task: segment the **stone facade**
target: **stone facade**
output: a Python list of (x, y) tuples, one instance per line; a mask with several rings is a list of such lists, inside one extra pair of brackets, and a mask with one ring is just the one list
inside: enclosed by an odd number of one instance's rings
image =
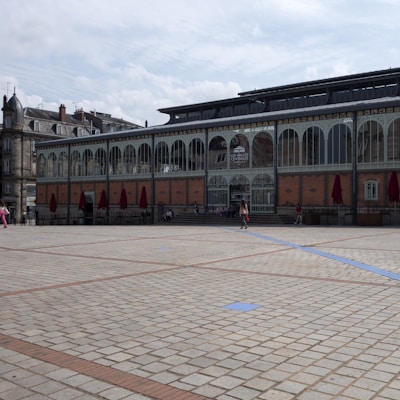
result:
[(128, 128), (133, 129), (139, 126), (120, 119), (113, 118), (108, 114), (100, 113), (96, 116), (91, 113), (86, 113), (79, 109), (72, 114), (67, 114), (65, 105), (61, 104), (58, 112), (49, 111), (38, 108), (24, 108), (14, 92), (10, 99), (3, 97), (3, 123), (0, 130), (0, 155), (1, 175), (0, 196), (7, 204), (10, 211), (9, 221), (21, 222), (21, 217), (25, 212), (29, 221), (35, 220), (36, 202), (36, 164), (37, 158), (36, 145), (41, 142), (61, 139), (85, 137), (103, 133), (103, 130), (117, 132)]

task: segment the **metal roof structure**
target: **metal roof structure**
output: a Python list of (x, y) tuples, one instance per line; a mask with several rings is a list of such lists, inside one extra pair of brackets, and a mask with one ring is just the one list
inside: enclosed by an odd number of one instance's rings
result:
[(159, 109), (158, 111), (171, 115), (169, 123), (177, 123), (192, 120), (215, 119), (225, 117), (230, 112), (230, 116), (262, 113), (268, 111), (275, 111), (343, 103), (375, 99), (385, 97), (393, 97), (400, 96), (400, 68), (390, 69), (331, 78), (311, 81), (243, 92), (239, 93), (238, 97), (214, 101)]
[[(354, 112), (373, 107), (395, 107), (400, 105), (400, 68), (386, 70), (345, 76), (276, 87), (239, 93), (239, 97), (226, 99), (210, 102), (165, 108), (158, 110), (171, 115), (170, 121), (164, 125), (125, 130), (117, 133), (101, 135), (103, 139), (128, 137), (172, 132), (184, 129), (202, 129), (237, 124), (244, 124), (271, 121), (278, 119), (297, 118), (322, 115), (329, 113)], [(98, 140), (94, 135), (80, 138), (62, 139), (56, 143), (84, 142)], [(242, 109), (235, 113), (235, 108), (239, 105), (245, 105)], [(204, 112), (210, 109), (214, 109), (214, 113)], [(49, 145), (48, 141), (37, 145)], [(220, 110), (228, 110), (224, 115)], [(251, 109), (252, 104), (258, 105)], [(193, 118), (189, 117), (193, 113)]]

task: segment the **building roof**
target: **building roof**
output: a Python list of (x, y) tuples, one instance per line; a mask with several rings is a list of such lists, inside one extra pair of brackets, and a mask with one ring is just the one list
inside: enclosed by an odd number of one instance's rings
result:
[(342, 103), (350, 101), (366, 100), (385, 97), (394, 97), (400, 95), (400, 68), (382, 70), (311, 81), (243, 92), (238, 93), (238, 97), (208, 102), (163, 108), (157, 111), (171, 115), (169, 123), (186, 122), (192, 120), (201, 120), (214, 118), (222, 118), (230, 116), (262, 113), (268, 111), (273, 111)]
[[(143, 135), (172, 132), (183, 129), (201, 129), (236, 124), (244, 124), (273, 121), (279, 118), (300, 118), (312, 115), (324, 115), (328, 113), (355, 112), (369, 108), (384, 107), (394, 107), (400, 105), (400, 68), (309, 82), (260, 90), (260, 97), (252, 97), (254, 91), (241, 93), (237, 98), (160, 109), (163, 112), (170, 113), (171, 119), (167, 124), (163, 125), (141, 128), (119, 132), (117, 136), (121, 138), (135, 135)], [(94, 136), (89, 138), (63, 139), (65, 143), (79, 142), (95, 140)], [(235, 106), (240, 105), (248, 106), (255, 104), (259, 107), (252, 109), (250, 107), (244, 108), (241, 113), (235, 114)], [(188, 115), (191, 113), (197, 114), (198, 118), (172, 118), (178, 115)], [(217, 111), (225, 108), (230, 109), (234, 112), (218, 115)], [(310, 95), (314, 89), (318, 86), (320, 95)], [(215, 115), (203, 113), (215, 107)], [(262, 96), (267, 97), (265, 91), (270, 92), (270, 97), (264, 101)], [(112, 138), (107, 133), (103, 139)], [(260, 100), (260, 106), (254, 99)], [(48, 142), (41, 145), (52, 145)]]
[(123, 119), (119, 118), (112, 117), (111, 114), (108, 114), (95, 111), (90, 111), (90, 113), (85, 112), (85, 116), (88, 120), (92, 122), (95, 128), (99, 129), (103, 133), (108, 133), (114, 131), (114, 132), (129, 129), (133, 129), (140, 128), (141, 126)]
[(252, 96), (262, 94), (272, 96), (286, 96), (289, 94), (294, 94), (298, 95), (319, 93), (328, 89), (356, 89), (356, 88), (360, 89), (375, 86), (398, 84), (400, 77), (400, 68), (388, 69), (371, 72), (354, 74), (337, 77), (323, 79), (285, 85), (264, 89), (258, 89), (239, 93), (238, 96)]
[[(38, 108), (25, 107), (24, 110), (24, 117), (29, 118), (38, 119), (57, 122), (61, 122), (59, 112), (40, 109)], [(75, 114), (65, 114), (65, 123), (70, 124), (82, 125), (83, 124), (79, 117)]]
[(8, 100), (7, 105), (8, 108), (12, 111), (13, 119), (13, 124), (15, 124), (19, 126), (23, 126), (24, 122), (24, 113), (22, 105), (20, 101), (17, 97), (15, 93), (14, 93), (12, 97)]

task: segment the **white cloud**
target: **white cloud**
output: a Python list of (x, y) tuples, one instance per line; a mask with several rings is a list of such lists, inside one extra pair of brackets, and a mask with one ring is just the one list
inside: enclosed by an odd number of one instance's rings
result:
[(291, 0), (191, 0), (149, 0), (145, 2), (137, 0), (115, 0), (111, 3), (105, 0), (69, 0), (59, 3), (48, 0), (21, 0), (2, 4), (2, 20), (0, 34), (8, 39), (0, 41), (0, 52), (4, 61), (0, 66), (0, 84), (6, 94), (7, 81), (17, 85), (17, 94), (24, 105), (35, 106), (43, 101), (45, 105), (57, 109), (61, 99), (72, 112), (77, 103), (86, 110), (95, 109), (142, 124), (147, 120), (152, 124), (165, 123), (167, 118), (156, 110), (163, 107), (215, 100), (234, 96), (241, 91), (345, 74), (369, 71), (400, 66), (400, 55), (397, 42), (397, 13), (400, 0), (365, 1)]

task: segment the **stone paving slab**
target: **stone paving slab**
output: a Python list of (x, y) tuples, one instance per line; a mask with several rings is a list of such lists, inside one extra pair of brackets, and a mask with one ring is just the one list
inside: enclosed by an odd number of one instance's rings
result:
[(0, 246), (3, 258), (0, 267), (0, 399), (127, 399), (131, 400), (266, 399), (399, 399), (400, 344), (400, 297), (399, 228), (278, 226), (252, 227), (245, 231), (235, 227), (207, 226), (162, 226), (12, 226), (2, 232)]

